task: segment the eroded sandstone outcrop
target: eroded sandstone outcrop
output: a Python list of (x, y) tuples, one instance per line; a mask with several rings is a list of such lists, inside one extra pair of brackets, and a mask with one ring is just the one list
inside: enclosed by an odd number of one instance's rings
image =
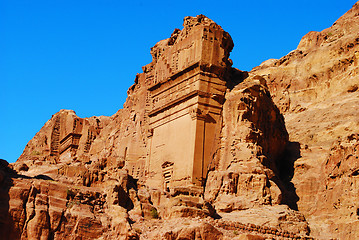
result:
[(297, 49), (281, 59), (268, 61), (248, 73), (233, 68), (229, 55), (234, 45), (230, 35), (210, 19), (202, 15), (185, 18), (183, 30), (176, 29), (169, 38), (158, 42), (151, 50), (152, 62), (144, 67), (127, 93), (128, 97), (123, 108), (110, 117), (79, 118), (72, 110), (62, 110), (54, 115), (28, 144), (16, 163), (8, 165), (6, 161), (0, 161), (0, 230), (7, 239), (271, 239), (309, 239), (313, 236), (320, 238), (355, 239), (358, 235), (358, 122), (358, 93), (357, 35), (359, 5), (357, 4), (331, 27), (320, 33), (310, 33), (303, 38)]
[(341, 94), (345, 94), (349, 92), (356, 92), (358, 88), (358, 76), (359, 36), (357, 35), (359, 27), (359, 19), (358, 15), (359, 5), (357, 2), (353, 8), (335, 22), (331, 27), (326, 29), (321, 32), (311, 32), (304, 36), (300, 42), (297, 49), (280, 59), (272, 59), (265, 62), (251, 71), (255, 74), (261, 75), (266, 79), (274, 101), (279, 107), (282, 112), (296, 112), (305, 110), (311, 104), (319, 102)]
[(7, 205), (2, 204), (3, 220), (0, 225), (2, 234), (2, 239), (60, 239), (64, 238), (73, 239), (97, 239), (101, 237), (121, 239), (127, 239), (131, 238), (136, 239), (137, 234), (131, 230), (131, 226), (129, 220), (127, 210), (133, 208), (133, 202), (130, 195), (132, 189), (135, 185), (127, 174), (127, 171), (123, 171), (117, 180), (103, 189), (85, 187), (51, 180), (48, 176), (40, 175), (34, 178), (18, 174), (8, 167), (2, 164), (2, 175), (3, 181), (1, 185), (2, 192), (1, 197), (1, 202), (9, 201)]
[(256, 76), (254, 77), (249, 77), (243, 82), (237, 85), (231, 92), (226, 95), (226, 101), (223, 108), (223, 125), (221, 135), (221, 140), (217, 158), (212, 165), (213, 171), (209, 171), (206, 187), (206, 191), (207, 197), (218, 204), (217, 210), (228, 211), (247, 209), (256, 205), (269, 204), (281, 204), (282, 194), (279, 187), (278, 170), (278, 162), (283, 152), (288, 141), (288, 135), (284, 125), (284, 119), (277, 108), (272, 101), (264, 79)]
[[(253, 74), (261, 75), (266, 81), (274, 101), (284, 114), (289, 135), (289, 139), (292, 143), (287, 155), (289, 162), (294, 168), (292, 172), (288, 172), (284, 177), (290, 180), (297, 196), (296, 203), (300, 212), (305, 215), (311, 227), (313, 235), (323, 239), (333, 238), (346, 239), (355, 239), (359, 237), (358, 219), (355, 213), (359, 199), (357, 183), (357, 177), (351, 173), (355, 171), (358, 161), (356, 152), (346, 155), (346, 151), (352, 151), (356, 146), (355, 136), (359, 133), (358, 118), (359, 94), (358, 90), (359, 78), (358, 58), (359, 54), (359, 3), (355, 3), (354, 7), (336, 21), (331, 27), (320, 32), (311, 32), (304, 36), (299, 44), (297, 49), (280, 59), (267, 61), (252, 70)], [(344, 167), (348, 165), (353, 168)]]
[(15, 170), (28, 170), (28, 167), (36, 165), (40, 166), (44, 164), (52, 164), (71, 163), (77, 159), (89, 159), (89, 152), (92, 144), (103, 128), (105, 126), (109, 123), (111, 117), (103, 117), (105, 116), (86, 118), (80, 118), (71, 110), (62, 110), (53, 116), (42, 128), (26, 146), (24, 151), (15, 165)]

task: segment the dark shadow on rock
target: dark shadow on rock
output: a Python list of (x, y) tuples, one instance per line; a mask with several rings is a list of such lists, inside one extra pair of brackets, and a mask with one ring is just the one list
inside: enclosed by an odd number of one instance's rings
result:
[(120, 186), (116, 186), (114, 190), (118, 192), (118, 205), (128, 210), (129, 211), (134, 208), (134, 205), (128, 193)]
[(205, 202), (205, 206), (208, 210), (209, 212), (209, 216), (213, 218), (214, 219), (221, 219), (222, 217), (218, 214), (216, 210), (209, 202)]
[(118, 185), (117, 187), (116, 185), (114, 190), (117, 192), (118, 196), (118, 200), (117, 204), (121, 206), (129, 211), (133, 209), (134, 208), (134, 204), (130, 197), (130, 190), (133, 189), (137, 192), (138, 190), (137, 185), (138, 179), (133, 178), (131, 175), (128, 175), (127, 183), (125, 187), (125, 190), (122, 186)]
[(229, 80), (227, 82), (227, 88), (229, 88), (231, 90), (237, 85), (242, 82), (249, 76), (248, 72), (239, 70), (235, 68), (231, 68), (229, 74)]
[(19, 223), (14, 223), (13, 217), (10, 213), (10, 192), (11, 187), (15, 184), (13, 179), (35, 179), (50, 180), (54, 180), (50, 177), (45, 175), (38, 175), (34, 177), (25, 176), (25, 175), (18, 174), (6, 160), (0, 159), (0, 239), (20, 239), (22, 229), (19, 229)]
[(291, 181), (294, 175), (294, 165), (295, 161), (301, 157), (300, 148), (300, 142), (288, 142), (285, 150), (279, 165), (279, 177), (285, 189), (282, 189), (283, 194), (282, 203), (287, 205), (294, 210), (298, 210), (297, 201), (298, 203), (299, 198), (296, 193), (296, 189), (294, 185)]
[(13, 185), (12, 176), (17, 174), (16, 173), (16, 172), (10, 168), (9, 169), (9, 164), (6, 160), (0, 159), (0, 238), (3, 239), (12, 239), (15, 237), (14, 234), (14, 223), (12, 218), (9, 213), (9, 203), (10, 199), (9, 192), (10, 189)]
[(38, 179), (45, 180), (49, 180), (53, 181), (54, 180), (50, 177), (46, 175), (41, 174), (36, 176), (33, 178)]
[(206, 124), (207, 123), (217, 123), (215, 119), (209, 114), (208, 113), (205, 117)]
[(134, 178), (132, 175), (128, 175), (128, 179), (127, 186), (126, 186), (128, 190), (132, 188), (136, 191), (138, 190), (138, 185), (137, 187), (138, 179)]

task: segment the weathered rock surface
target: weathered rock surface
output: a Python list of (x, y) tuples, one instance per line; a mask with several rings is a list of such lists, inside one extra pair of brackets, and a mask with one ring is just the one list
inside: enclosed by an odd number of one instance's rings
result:
[(68, 184), (39, 177), (33, 178), (17, 174), (9, 168), (3, 165), (1, 171), (6, 173), (2, 175), (6, 184), (2, 183), (2, 187), (1, 202), (8, 201), (7, 205), (1, 204), (2, 218), (1, 225), (2, 239), (60, 239), (64, 238), (73, 239), (97, 239), (103, 237), (107, 238), (128, 239), (132, 237), (136, 238), (137, 234), (132, 232), (127, 210), (132, 208), (132, 201), (129, 195), (132, 185), (130, 179), (125, 170), (117, 181), (105, 189), (92, 188)]
[(16, 163), (8, 165), (6, 161), (0, 161), (0, 233), (7, 239), (185, 239), (310, 239), (314, 237), (321, 239), (355, 239), (359, 237), (358, 199), (359, 193), (358, 183), (359, 101), (358, 53), (359, 3), (331, 27), (319, 33), (311, 32), (304, 37), (296, 50), (278, 60), (268, 60), (248, 73), (232, 68), (229, 54), (233, 47), (232, 38), (221, 27), (203, 15), (185, 18), (183, 30), (174, 30), (170, 38), (160, 41), (151, 50), (153, 60), (136, 77), (134, 85), (130, 87), (124, 107), (111, 117), (78, 118), (72, 110), (62, 110), (51, 118), (29, 143)]
[(213, 171), (209, 172), (206, 184), (206, 198), (214, 202), (217, 210), (226, 212), (236, 210), (241, 210), (250, 208), (256, 205), (270, 204), (280, 204), (282, 201), (282, 193), (278, 185), (280, 182), (278, 178), (278, 161), (283, 152), (288, 141), (288, 135), (284, 125), (284, 120), (277, 107), (273, 104), (264, 79), (260, 77), (248, 77), (245, 81), (237, 85), (231, 92), (226, 95), (226, 101), (223, 107), (223, 123), (220, 146), (218, 150), (218, 155), (213, 164)]
[(341, 94), (353, 93), (357, 91), (358, 87), (358, 76), (359, 38), (357, 34), (359, 27), (359, 18), (358, 16), (359, 6), (357, 2), (353, 8), (335, 22), (333, 26), (320, 32), (311, 32), (304, 36), (300, 42), (297, 49), (278, 60), (272, 59), (263, 63), (251, 71), (255, 74), (261, 75), (266, 79), (274, 101), (279, 107), (282, 112), (299, 112), (305, 110), (308, 106)]
[(299, 211), (303, 213), (308, 221), (313, 235), (321, 239), (337, 238), (342, 239), (359, 239), (358, 218), (357, 210), (359, 198), (356, 172), (358, 160), (356, 137), (359, 132), (359, 94), (358, 90), (359, 82), (359, 69), (358, 65), (359, 47), (359, 3), (355, 3), (352, 9), (335, 22), (333, 26), (320, 32), (311, 32), (303, 37), (297, 49), (277, 61), (273, 59), (252, 70), (253, 74), (261, 75), (266, 80), (274, 101), (284, 114), (289, 137), (292, 143), (288, 153), (288, 163), (294, 167), (293, 171), (284, 174), (283, 178), (290, 180), (297, 196), (296, 203)]

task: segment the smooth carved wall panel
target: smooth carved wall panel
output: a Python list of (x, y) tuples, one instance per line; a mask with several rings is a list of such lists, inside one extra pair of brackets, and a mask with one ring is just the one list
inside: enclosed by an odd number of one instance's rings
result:
[(154, 129), (153, 136), (151, 140), (151, 148), (149, 170), (150, 168), (149, 174), (154, 179), (152, 183), (158, 186), (162, 186), (163, 182), (162, 170), (162, 166), (166, 161), (173, 162), (173, 172), (171, 180), (170, 187), (183, 184), (183, 182), (190, 183), (192, 175), (193, 162), (188, 160), (193, 159), (194, 151), (194, 135), (190, 133), (195, 132), (195, 123), (191, 118), (189, 114), (188, 114), (162, 125), (161, 125)]

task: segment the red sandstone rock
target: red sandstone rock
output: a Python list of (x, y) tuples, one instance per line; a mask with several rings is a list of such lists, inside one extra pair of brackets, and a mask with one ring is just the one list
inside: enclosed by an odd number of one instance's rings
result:
[[(345, 239), (358, 237), (358, 190), (357, 186), (358, 166), (358, 104), (358, 3), (331, 27), (320, 33), (311, 32), (304, 37), (296, 50), (278, 60), (268, 60), (248, 74), (232, 68), (229, 54), (233, 47), (231, 37), (218, 25), (203, 15), (185, 18), (183, 31), (176, 29), (170, 37), (157, 43), (151, 50), (153, 60), (136, 77), (134, 85), (130, 87), (124, 108), (111, 117), (78, 118), (71, 110), (62, 110), (51, 118), (28, 144), (18, 161), (10, 166), (6, 162), (0, 161), (0, 232), (5, 238), (16, 239), (97, 239), (264, 239), (270, 235), (307, 238), (309, 233), (322, 239), (335, 238)], [(221, 215), (222, 221), (209, 219)], [(285, 115), (287, 130), (280, 110)], [(292, 182), (297, 190), (288, 188)], [(336, 143), (338, 135), (342, 140)]]
[[(334, 238), (345, 239), (354, 239), (359, 238), (358, 218), (355, 212), (359, 198), (355, 171), (358, 160), (356, 151), (350, 154), (356, 146), (355, 140), (349, 141), (347, 137), (354, 136), (359, 132), (359, 112), (357, 107), (359, 103), (359, 70), (358, 66), (359, 40), (358, 36), (359, 26), (359, 2), (353, 8), (335, 22), (331, 27), (320, 32), (310, 32), (302, 38), (298, 48), (279, 60), (271, 60), (252, 70), (252, 74), (262, 75), (266, 80), (274, 101), (284, 113), (290, 141), (295, 148), (290, 149), (291, 158), (294, 163), (294, 172), (288, 174), (288, 179), (292, 179), (297, 196), (295, 200), (299, 210), (304, 214), (310, 225), (313, 236), (324, 239)], [(341, 139), (342, 143), (337, 143), (337, 139)]]
[(181, 229), (180, 231), (175, 239), (181, 240), (200, 239), (223, 239), (223, 234), (211, 225), (206, 223), (201, 223), (203, 224), (193, 226), (186, 228)]
[(216, 161), (211, 164), (214, 171), (209, 172), (206, 188), (206, 197), (215, 203), (217, 210), (228, 212), (235, 210), (246, 209), (255, 205), (268, 204), (277, 204), (281, 203), (282, 192), (275, 182), (279, 183), (276, 177), (278, 160), (283, 151), (288, 139), (288, 135), (285, 128), (283, 118), (271, 100), (267, 87), (263, 78), (259, 77), (251, 77), (246, 79), (243, 83), (238, 84), (231, 92), (226, 95), (226, 100), (223, 111), (223, 127), (221, 133), (221, 138), (220, 147), (217, 151)]

